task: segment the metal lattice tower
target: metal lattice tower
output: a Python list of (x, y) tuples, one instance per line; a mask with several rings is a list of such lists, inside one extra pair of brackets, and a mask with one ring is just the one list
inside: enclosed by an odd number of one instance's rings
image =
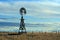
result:
[(19, 33), (21, 33), (25, 32), (26, 34), (26, 30), (24, 20), (23, 15), (26, 14), (26, 10), (23, 6), (20, 10), (21, 18), (20, 22)]

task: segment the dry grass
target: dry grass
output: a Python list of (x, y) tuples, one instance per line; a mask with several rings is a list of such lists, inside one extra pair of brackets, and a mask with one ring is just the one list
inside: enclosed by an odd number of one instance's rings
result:
[[(30, 33), (24, 34), (26, 33), (24, 33), (20, 35), (7, 35), (8, 33), (6, 32), (0, 32), (0, 40), (60, 40), (60, 33), (48, 33), (44, 32), (44, 33), (41, 32), (37, 33), (32, 33), (34, 32)], [(10, 34), (18, 34), (16, 33), (9, 33)]]

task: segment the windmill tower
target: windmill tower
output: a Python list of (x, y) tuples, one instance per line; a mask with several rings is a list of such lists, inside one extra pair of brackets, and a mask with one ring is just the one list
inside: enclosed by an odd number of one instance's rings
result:
[(20, 10), (20, 13), (21, 17), (20, 22), (19, 33), (26, 33), (26, 30), (24, 20), (23, 15), (26, 14), (26, 10), (23, 6)]

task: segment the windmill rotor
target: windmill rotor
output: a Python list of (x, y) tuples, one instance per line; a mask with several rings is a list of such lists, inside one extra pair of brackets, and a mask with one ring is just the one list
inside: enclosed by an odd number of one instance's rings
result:
[(26, 14), (26, 10), (23, 6), (20, 10), (20, 13), (21, 15)]

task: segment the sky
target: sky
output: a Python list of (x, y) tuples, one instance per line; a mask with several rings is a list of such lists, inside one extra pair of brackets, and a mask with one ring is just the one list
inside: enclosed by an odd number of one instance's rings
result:
[(14, 22), (18, 23), (21, 15), (19, 14), (19, 10), (21, 7), (25, 7), (27, 12), (26, 16), (25, 14), (24, 17), (26, 20), (25, 21), (29, 23), (32, 22), (30, 23), (34, 23), (47, 22), (54, 22), (59, 23), (60, 21), (60, 10), (59, 12), (60, 8), (60, 2), (59, 4), (60, 1), (58, 0), (0, 0), (0, 21), (3, 22)]
[[(21, 16), (19, 12), (19, 11), (21, 7), (25, 7), (27, 12), (25, 16), (24, 14), (25, 23), (37, 24), (41, 23), (46, 24), (50, 24), (55, 25), (53, 24), (59, 25), (60, 23), (60, 0), (0, 0), (0, 22), (5, 22), (18, 23), (20, 22), (20, 18)], [(55, 26), (55, 28), (56, 28), (56, 27)]]

